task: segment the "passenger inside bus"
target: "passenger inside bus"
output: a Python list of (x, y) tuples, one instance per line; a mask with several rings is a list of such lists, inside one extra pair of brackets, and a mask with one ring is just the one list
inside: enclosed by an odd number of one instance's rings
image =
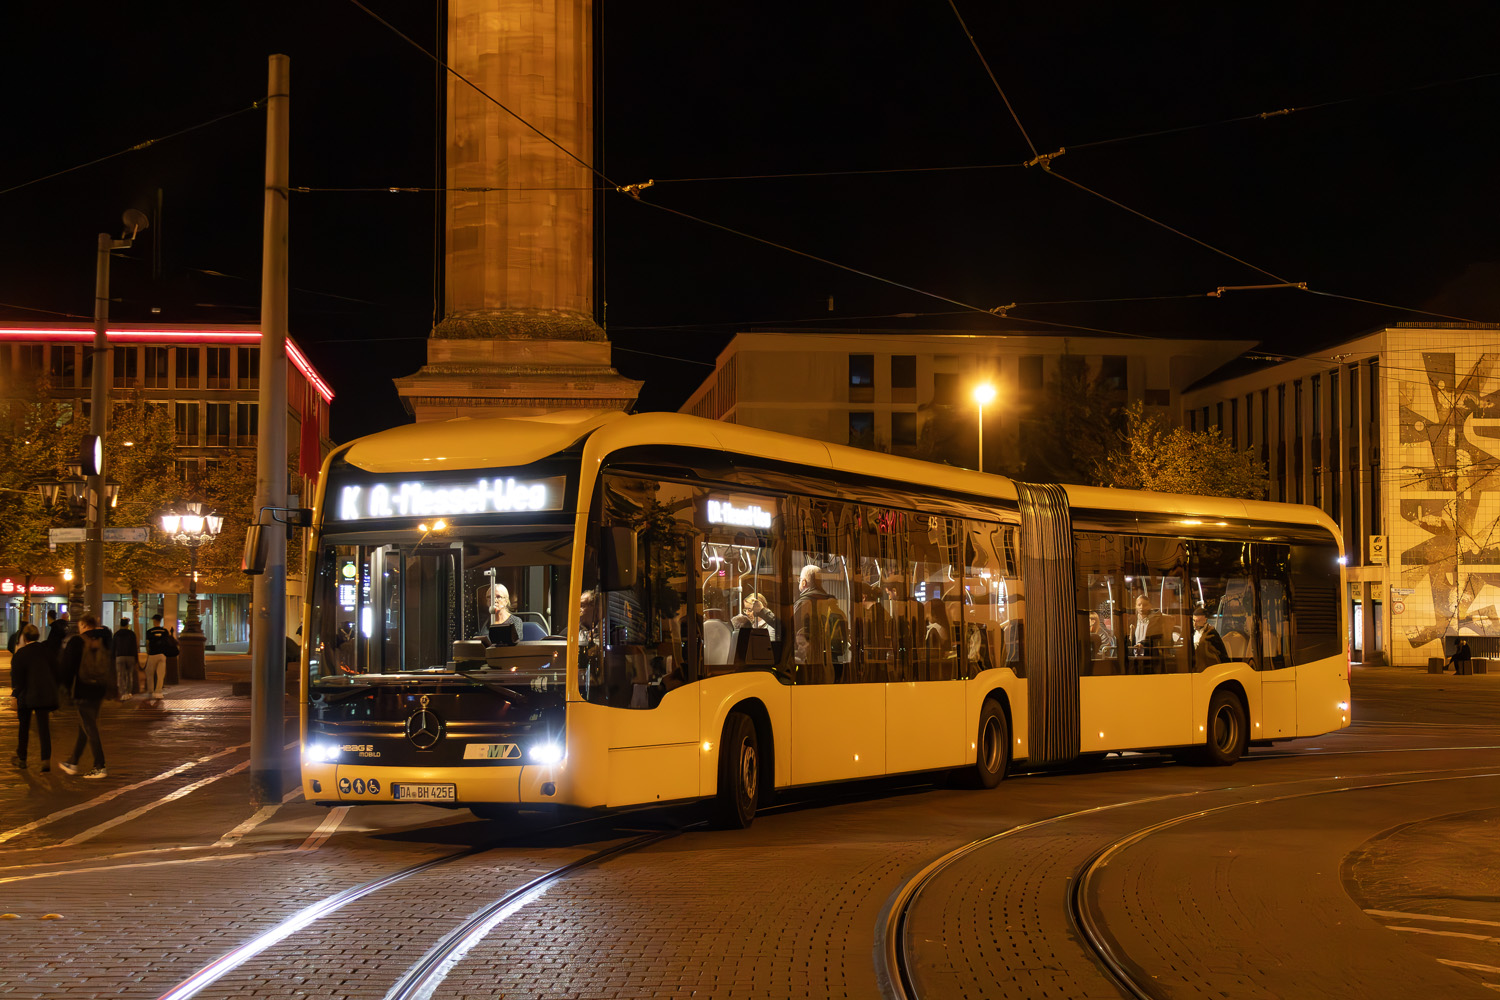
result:
[(516, 645), (523, 640), (523, 627), (522, 620), (511, 612), (509, 590), (498, 582), (480, 591), (481, 602), (487, 605), (487, 636), (490, 644), (508, 646)]

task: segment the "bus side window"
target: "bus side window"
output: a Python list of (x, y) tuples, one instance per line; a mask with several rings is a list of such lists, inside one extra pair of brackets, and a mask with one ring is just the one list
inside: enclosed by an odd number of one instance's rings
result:
[(957, 678), (961, 672), (959, 641), (961, 604), (959, 574), (955, 567), (961, 564), (956, 523), (940, 516), (914, 515), (909, 518), (908, 545), (909, 578), (912, 582), (913, 640), (916, 680), (943, 680)]
[(1009, 667), (1020, 677), (1025, 677), (1023, 605), (1017, 558), (1018, 528), (1013, 525), (998, 525), (976, 521), (964, 521), (965, 546), (963, 562), (964, 614), (964, 676), (971, 677), (987, 669)]
[[(704, 635), (698, 567), (702, 545), (694, 514), (700, 490), (689, 485), (632, 476), (607, 475), (604, 484), (604, 505), (609, 524), (629, 527), (636, 533), (638, 548), (635, 587), (604, 594), (599, 649), (580, 661), (580, 685), (589, 701), (627, 708), (650, 708), (664, 692), (699, 679)], [(661, 677), (653, 677), (652, 661), (659, 656)]]
[(1282, 669), (1291, 665), (1291, 625), (1288, 602), (1288, 566), (1290, 551), (1289, 546), (1282, 544), (1258, 543), (1254, 548), (1258, 585), (1259, 637), (1263, 669)]
[(909, 619), (905, 580), (902, 576), (904, 534), (893, 529), (906, 518), (905, 512), (862, 506), (855, 530), (855, 575), (851, 617), (858, 676), (866, 682), (884, 682), (906, 679), (910, 672), (908, 632)]
[(1121, 660), (1125, 651), (1121, 629), (1129, 627), (1121, 614), (1126, 603), (1122, 569), (1122, 554), (1119, 536), (1092, 532), (1074, 532), (1077, 607), (1080, 618), (1079, 633), (1084, 644), (1083, 675), (1109, 675), (1122, 673)]
[(848, 551), (859, 506), (835, 501), (795, 497), (788, 499), (787, 534), (791, 557), (789, 588), (793, 596), (790, 630), (793, 636), (796, 684), (854, 682), (851, 627), (849, 613), (851, 584)]

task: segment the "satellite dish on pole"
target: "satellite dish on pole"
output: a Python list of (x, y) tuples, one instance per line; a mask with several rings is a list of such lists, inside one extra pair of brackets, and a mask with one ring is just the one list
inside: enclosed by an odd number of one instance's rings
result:
[(121, 238), (128, 239), (134, 239), (139, 231), (149, 228), (149, 220), (145, 213), (133, 208), (126, 210), (123, 214), (123, 221), (126, 229)]

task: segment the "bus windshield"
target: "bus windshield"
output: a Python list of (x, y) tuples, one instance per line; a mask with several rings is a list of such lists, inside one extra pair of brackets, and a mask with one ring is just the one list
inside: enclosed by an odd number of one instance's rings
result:
[(549, 638), (560, 640), (569, 606), (567, 591), (572, 532), (552, 527), (501, 527), (484, 525), (325, 535), (316, 555), (308, 671), (314, 685), (362, 676), (486, 669), (503, 659), (512, 674), (520, 662), (551, 673), (562, 669), (562, 656), (502, 656), (501, 650), (537, 643), (542, 654)]

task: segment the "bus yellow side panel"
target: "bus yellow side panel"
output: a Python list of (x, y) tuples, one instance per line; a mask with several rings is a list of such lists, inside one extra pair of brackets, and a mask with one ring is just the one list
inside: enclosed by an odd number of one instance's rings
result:
[(1344, 654), (1297, 666), (1298, 735), (1318, 735), (1350, 726), (1350, 694), (1348, 662)]
[(886, 763), (888, 773), (895, 773), (956, 767), (964, 763), (969, 738), (967, 734), (965, 685), (962, 681), (892, 682), (886, 685), (887, 722)]
[(697, 798), (701, 793), (699, 774), (699, 758), (702, 754), (699, 744), (695, 743), (651, 747), (613, 748), (608, 752), (609, 796), (608, 806), (615, 807)]
[(810, 684), (794, 686), (791, 692), (792, 741), (791, 776), (793, 784), (806, 784), (878, 776), (886, 773), (886, 684)]
[(1109, 750), (1184, 745), (1194, 741), (1194, 717), (1192, 711), (1195, 675), (1186, 673), (1173, 674), (1085, 676), (1080, 679), (1080, 750), (1085, 753)]

